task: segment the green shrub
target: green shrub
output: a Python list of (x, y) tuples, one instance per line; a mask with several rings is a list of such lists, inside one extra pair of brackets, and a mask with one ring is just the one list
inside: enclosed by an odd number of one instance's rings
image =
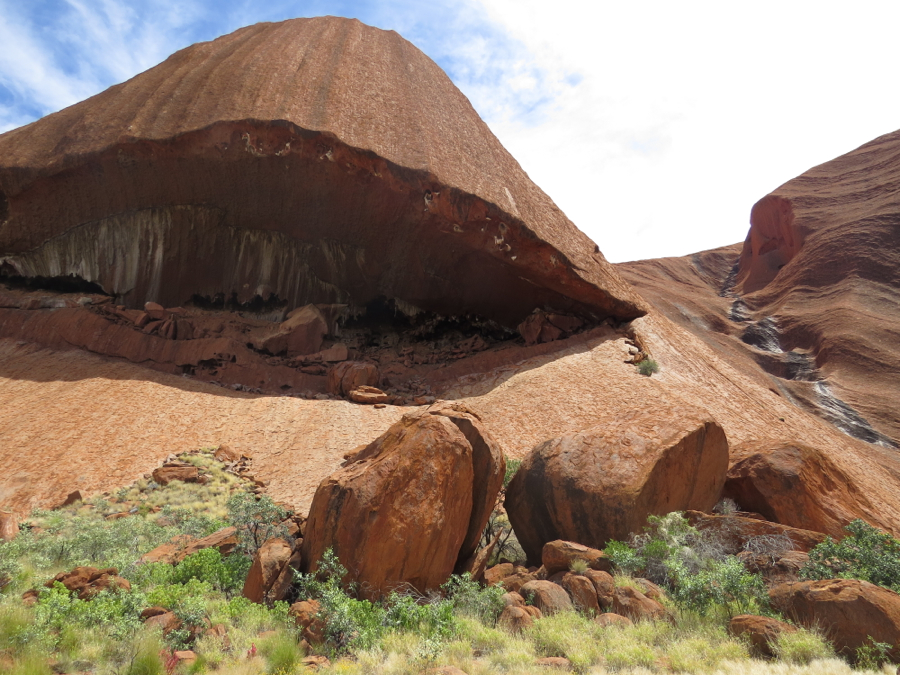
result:
[(827, 658), (833, 656), (834, 652), (829, 642), (816, 632), (801, 629), (792, 633), (785, 632), (780, 634), (773, 645), (773, 649), (778, 659), (791, 664), (804, 665), (808, 664), (814, 660)]
[(649, 377), (658, 372), (660, 368), (658, 363), (654, 359), (646, 358), (638, 363), (636, 367), (639, 374)]
[(728, 614), (766, 611), (768, 600), (761, 575), (748, 573), (739, 559), (723, 553), (720, 543), (711, 535), (693, 528), (681, 512), (674, 512), (661, 517), (651, 515), (644, 533), (633, 536), (630, 544), (614, 541), (608, 543), (605, 551), (615, 566), (624, 573), (632, 575), (639, 573), (643, 576), (666, 587), (675, 601), (684, 609), (704, 615), (711, 611), (723, 611)]
[(522, 460), (507, 457), (506, 459), (505, 472), (503, 482), (503, 489), (505, 490), (516, 473), (521, 466)]
[(292, 672), (303, 656), (295, 639), (291, 634), (280, 632), (260, 643), (259, 650), (267, 662), (266, 672), (271, 675), (288, 673)]
[(856, 650), (856, 665), (859, 670), (874, 670), (881, 669), (884, 664), (892, 663), (888, 655), (893, 646), (888, 643), (883, 643), (875, 641), (871, 636), (868, 636), (868, 644), (864, 644)]
[(286, 510), (274, 503), (270, 497), (264, 496), (258, 498), (252, 494), (242, 491), (236, 493), (230, 497), (227, 503), (228, 517), (230, 524), (237, 528), (241, 550), (251, 558), (265, 541), (273, 537), (288, 538), (287, 529), (281, 523), (287, 518), (288, 514)]
[(170, 583), (185, 583), (192, 579), (210, 583), (216, 589), (229, 594), (234, 594), (241, 591), (252, 561), (249, 557), (236, 554), (223, 558), (219, 550), (215, 548), (207, 548), (199, 551), (187, 557), (174, 568)]
[(857, 518), (844, 528), (851, 534), (838, 542), (829, 537), (809, 552), (809, 560), (801, 571), (801, 576), (808, 579), (848, 578), (864, 580), (900, 592), (900, 541)]

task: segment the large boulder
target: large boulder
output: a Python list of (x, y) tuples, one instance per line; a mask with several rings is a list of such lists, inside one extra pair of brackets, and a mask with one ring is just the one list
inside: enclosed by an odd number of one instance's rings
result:
[(242, 593), (244, 597), (256, 603), (271, 602), (283, 599), (290, 584), (293, 580), (292, 567), (298, 567), (300, 563), (300, 557), (299, 552), (295, 553), (288, 542), (280, 538), (272, 538), (263, 543), (256, 553), (244, 585)]
[(541, 561), (548, 576), (558, 572), (570, 570), (575, 561), (583, 561), (589, 569), (597, 570), (610, 571), (612, 564), (609, 558), (601, 551), (573, 542), (557, 540), (546, 543), (542, 548)]
[(357, 584), (365, 597), (379, 597), (396, 588), (410, 586), (421, 592), (440, 587), (458, 565), (465, 563), (473, 553), (480, 535), (502, 482), (504, 467), (502, 454), (473, 415), (462, 408), (435, 408), (407, 415), (320, 484), (312, 501), (303, 547), (305, 569), (314, 571), (325, 550), (332, 549), (348, 572), (346, 581)]
[(547, 580), (533, 580), (523, 585), (519, 592), (522, 597), (528, 599), (545, 615), (549, 615), (564, 611), (570, 611), (575, 609), (570, 596), (562, 586)]
[(255, 347), (275, 355), (285, 354), (289, 357), (316, 353), (320, 350), (324, 337), (329, 331), (327, 319), (315, 305), (310, 304), (290, 312), (285, 320), (269, 333), (259, 338), (255, 343)]
[(895, 661), (900, 660), (900, 594), (867, 582), (853, 579), (835, 579), (833, 580), (807, 581), (783, 584), (770, 589), (769, 596), (773, 606), (790, 619), (806, 627), (821, 630), (834, 644), (838, 651), (852, 659), (860, 647), (872, 644), (872, 640), (892, 645), (889, 657)]
[(728, 444), (723, 429), (707, 415), (685, 407), (659, 405), (651, 409), (631, 411), (599, 427), (559, 437), (540, 444), (526, 457), (507, 489), (505, 506), (518, 539), (530, 561), (539, 562), (546, 542), (562, 539), (601, 549), (612, 539), (623, 539), (644, 526), (648, 515), (688, 509), (709, 510), (719, 498), (728, 464)]
[(756, 512), (775, 522), (796, 528), (826, 533), (839, 538), (844, 537), (843, 525), (859, 516), (860, 504), (867, 508), (866, 496), (859, 494), (860, 488), (840, 467), (823, 453), (810, 446), (798, 443), (789, 443), (770, 448), (764, 448), (735, 463), (728, 471), (723, 493), (735, 500), (743, 509)]

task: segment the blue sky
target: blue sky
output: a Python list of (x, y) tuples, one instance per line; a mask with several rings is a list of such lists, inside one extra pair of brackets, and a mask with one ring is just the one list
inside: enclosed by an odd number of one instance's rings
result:
[(896, 1), (757, 0), (753, 3), (645, 0), (639, 3), (604, 0), (435, 0), (431, 2), (351, 0), (0, 0), (0, 133), (87, 98), (156, 64), (178, 49), (256, 22), (326, 14), (355, 17), (371, 25), (398, 31), (441, 65), (528, 173), (613, 261), (684, 254), (744, 240), (753, 203), (783, 182), (900, 125), (900, 89), (895, 85), (900, 58), (895, 48), (900, 6)]

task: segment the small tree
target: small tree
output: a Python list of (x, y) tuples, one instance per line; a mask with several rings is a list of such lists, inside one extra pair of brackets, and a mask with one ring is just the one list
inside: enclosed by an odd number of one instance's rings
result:
[(269, 496), (263, 496), (257, 499), (254, 495), (244, 492), (238, 492), (228, 499), (227, 505), (229, 522), (238, 530), (239, 548), (248, 555), (253, 556), (266, 540), (275, 537), (288, 538), (287, 528), (281, 524), (288, 516), (287, 511), (273, 502)]

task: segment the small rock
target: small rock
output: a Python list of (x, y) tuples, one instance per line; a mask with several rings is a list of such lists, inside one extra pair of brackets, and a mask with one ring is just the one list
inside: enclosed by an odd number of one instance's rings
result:
[(530, 628), (533, 624), (534, 619), (524, 606), (508, 605), (501, 613), (498, 619), (498, 624), (502, 626), (511, 632), (518, 633)]
[(306, 657), (301, 660), (301, 664), (308, 669), (317, 670), (320, 668), (329, 668), (331, 664), (327, 657), (323, 656), (312, 655)]
[(628, 617), (613, 613), (604, 613), (594, 617), (594, 622), (604, 627), (616, 625), (625, 626), (630, 626), (634, 624)]
[(196, 653), (191, 650), (185, 650), (181, 651), (175, 651), (173, 654), (178, 663), (191, 663), (197, 659)]
[(561, 657), (545, 657), (536, 660), (536, 665), (544, 667), (548, 667), (569, 670), (572, 668), (572, 664), (568, 659)]
[(14, 514), (7, 512), (0, 512), (0, 541), (10, 541), (16, 538), (20, 530), (16, 516)]
[(738, 637), (745, 635), (749, 640), (753, 651), (758, 655), (772, 658), (776, 655), (773, 649), (773, 645), (781, 634), (797, 632), (796, 627), (769, 617), (750, 615), (740, 615), (732, 618), (729, 623), (728, 630), (733, 636)]

